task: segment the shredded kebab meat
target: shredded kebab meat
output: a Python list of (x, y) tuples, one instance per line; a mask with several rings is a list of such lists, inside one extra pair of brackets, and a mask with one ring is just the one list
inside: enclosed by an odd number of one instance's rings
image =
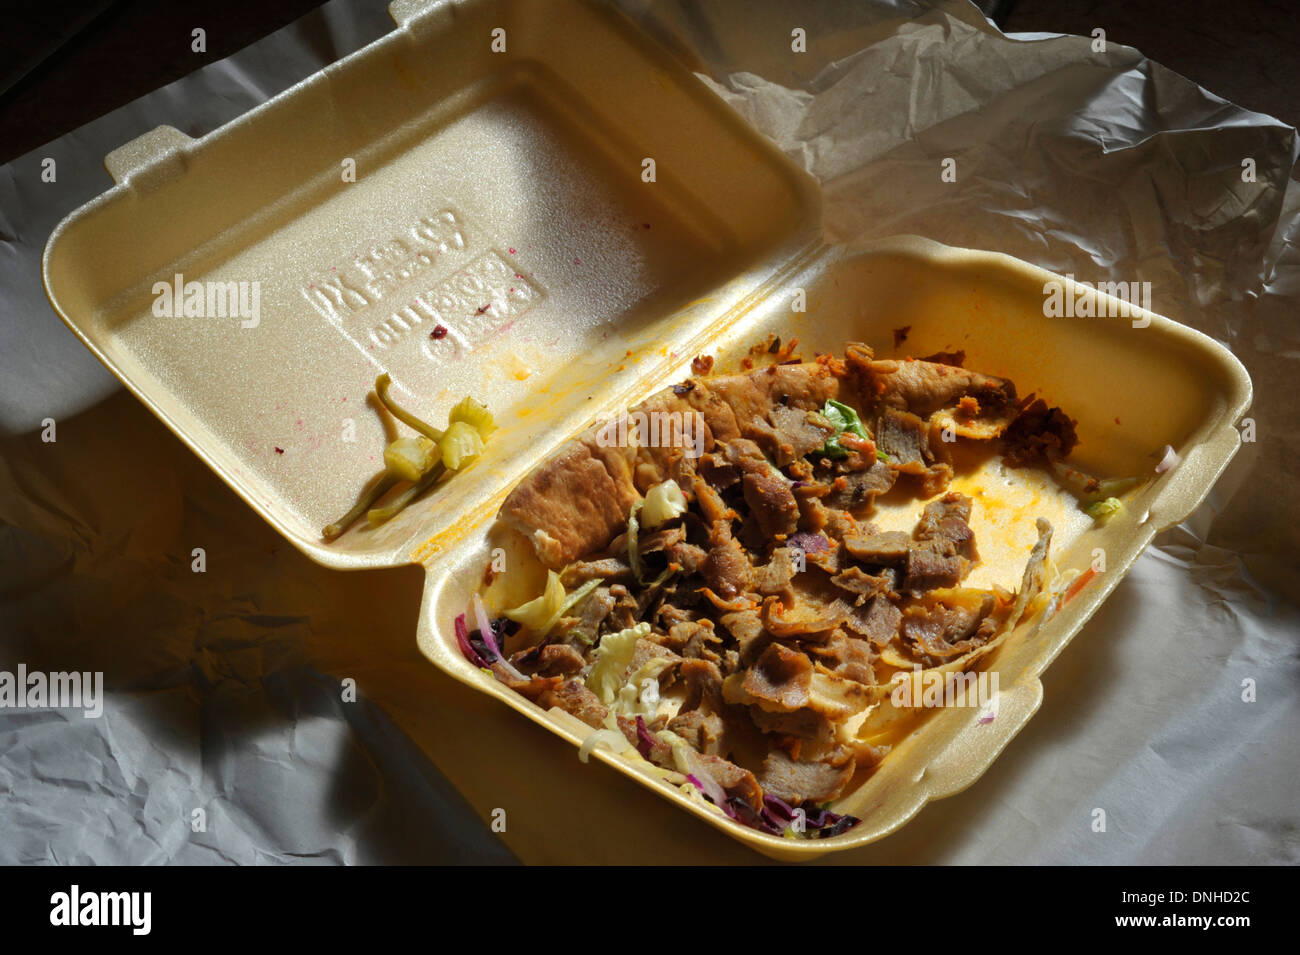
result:
[[(993, 650), (1021, 618), (1041, 583), (1051, 527), (1042, 521), (1019, 594), (961, 586), (980, 556), (970, 522), (975, 501), (947, 489), (953, 473), (948, 446), (953, 437), (990, 442), (1020, 464), (1072, 448), (1076, 438), (1068, 415), (1037, 400), (1019, 401), (1012, 382), (963, 368), (962, 352), (934, 354), (929, 360), (876, 360), (868, 347), (850, 343), (844, 356), (775, 364), (739, 374), (706, 376), (713, 363), (696, 363), (697, 376), (651, 397), (629, 414), (661, 412), (672, 424), (669, 435), (612, 446), (595, 426), (543, 462), (507, 496), (499, 517), (524, 536), (569, 592), (585, 585), (589, 591), (540, 639), (510, 658), (523, 681), (493, 663), (496, 676), (542, 706), (562, 709), (593, 728), (617, 728), (644, 758), (696, 781), (729, 816), (761, 823), (769, 809), (822, 803), (841, 794), (856, 774), (877, 764), (885, 750), (856, 735), (856, 726), (884, 697), (881, 673), (914, 666), (965, 669)], [(880, 530), (870, 520), (876, 497), (897, 489), (926, 500), (912, 531)], [(650, 489), (672, 480), (686, 501), (686, 511), (639, 533), (630, 523)], [(593, 692), (592, 672), (612, 668), (618, 696)], [(615, 644), (638, 625), (643, 628), (622, 658)], [(702, 423), (702, 436), (684, 433), (686, 416)]]

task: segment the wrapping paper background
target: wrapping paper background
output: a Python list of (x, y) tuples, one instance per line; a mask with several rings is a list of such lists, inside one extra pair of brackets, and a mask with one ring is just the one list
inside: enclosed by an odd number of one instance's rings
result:
[[(710, 86), (824, 184), (827, 238), (838, 241), (912, 232), (957, 245), (995, 249), (1086, 280), (1151, 281), (1153, 309), (1219, 338), (1245, 362), (1255, 380), (1257, 441), (1245, 446), (1207, 503), (1183, 525), (1161, 536), (1046, 674), (1043, 709), (986, 774), (963, 794), (932, 804), (896, 835), (828, 862), (1235, 863), (1300, 861), (1300, 807), (1292, 781), (1300, 764), (1297, 581), (1299, 509), (1285, 465), (1296, 458), (1300, 198), (1295, 130), (1222, 101), (1119, 44), (1095, 54), (1086, 38), (1003, 36), (967, 3), (822, 3), (793, 11), (783, 2), (624, 0), (623, 9), (687, 60)], [(110, 186), (102, 155), (164, 121), (198, 137), (393, 27), (381, 3), (335, 0), (300, 22), (0, 168), (0, 618), (0, 669), (103, 670), (110, 694), (101, 720), (63, 711), (0, 710), (0, 862), (536, 862), (654, 863), (755, 862), (761, 859), (599, 764), (581, 765), (567, 745), (440, 673), (420, 656), (413, 642), (423, 570), (341, 573), (319, 568), (281, 540), (113, 380), (52, 313), (41, 288), (39, 260), (50, 229), (71, 210)], [(44, 444), (33, 431), (45, 416), (58, 420), (58, 442)], [(789, 53), (791, 27), (808, 31), (808, 53)], [(57, 158), (58, 182), (40, 182), (40, 160)], [(190, 572), (194, 546), (207, 550), (207, 573)], [(941, 182), (939, 162), (956, 159), (957, 183)], [(1242, 158), (1256, 160), (1257, 183), (1241, 183)], [(360, 700), (342, 702), (340, 680), (355, 679)], [(1095, 807), (1107, 810), (1108, 832), (1090, 830)], [(505, 833), (484, 826), (495, 809), (505, 809)], [(1257, 703), (1240, 699), (1245, 678), (1257, 681)], [(191, 831), (193, 809), (206, 810), (207, 832)]]

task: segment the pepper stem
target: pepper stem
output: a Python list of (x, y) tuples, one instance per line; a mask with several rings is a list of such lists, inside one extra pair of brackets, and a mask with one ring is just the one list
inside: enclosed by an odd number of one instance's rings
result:
[(394, 486), (397, 481), (396, 477), (386, 471), (381, 478), (373, 484), (369, 491), (364, 493), (354, 506), (338, 521), (325, 527), (322, 531), (322, 535), (326, 541), (331, 541), (342, 535), (348, 528), (372, 507), (374, 503), (378, 500)]
[(433, 485), (446, 471), (445, 465), (440, 462), (421, 477), (419, 481), (412, 484), (386, 506), (369, 510), (366, 515), (371, 526), (378, 526), (394, 517), (424, 491)]
[(378, 398), (387, 410), (396, 418), (418, 432), (436, 442), (440, 442), (444, 436), (444, 432), (433, 427), (400, 406), (395, 401), (389, 394), (391, 379), (389, 373), (384, 373), (377, 378), (375, 384), (375, 391)]

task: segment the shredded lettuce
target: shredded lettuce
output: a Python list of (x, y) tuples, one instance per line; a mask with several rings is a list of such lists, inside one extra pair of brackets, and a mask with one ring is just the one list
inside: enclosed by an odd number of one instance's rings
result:
[(548, 629), (548, 622), (557, 618), (565, 600), (565, 590), (558, 574), (554, 570), (549, 570), (546, 584), (543, 594), (512, 610), (503, 611), (506, 617), (527, 627), (543, 636)]
[(631, 664), (637, 639), (648, 636), (651, 631), (650, 623), (643, 622), (613, 634), (606, 634), (596, 648), (596, 660), (587, 679), (587, 687), (599, 697), (606, 706), (611, 706), (624, 683), (624, 676)]
[(660, 657), (646, 662), (634, 673), (630, 675), (619, 689), (611, 706), (613, 712), (630, 717), (640, 716), (648, 718), (657, 715), (660, 703), (658, 677), (674, 661), (670, 657)]
[(613, 729), (604, 728), (592, 731), (584, 740), (579, 749), (578, 756), (581, 762), (587, 763), (592, 750), (601, 746), (616, 753), (623, 753), (630, 749), (635, 753), (635, 749), (631, 747), (621, 732)]
[(634, 503), (631, 507), (628, 522), (627, 537), (629, 564), (634, 577), (638, 582), (642, 582), (642, 570), (639, 552), (639, 527), (638, 514), (645, 503), (644, 499)]
[(677, 734), (669, 730), (660, 730), (654, 734), (658, 740), (670, 746), (677, 769), (684, 774), (688, 775), (692, 774), (696, 764), (692, 758), (694, 751), (686, 740)]
[(646, 589), (649, 590), (656, 588), (662, 585), (677, 572), (671, 564), (663, 570), (657, 578), (646, 585)]
[(555, 612), (543, 625), (542, 636), (547, 633), (559, 622), (560, 618), (567, 614), (599, 586), (602, 581), (602, 578), (595, 578), (586, 582), (564, 598)]
[(656, 527), (685, 513), (688, 505), (682, 490), (672, 478), (651, 487), (646, 493), (640, 517), (642, 526), (648, 529)]
[(856, 411), (844, 404), (829, 398), (819, 413), (836, 428), (836, 433), (828, 439), (818, 453), (824, 456), (836, 459), (847, 457), (848, 452), (840, 443), (839, 438), (841, 434), (848, 432), (864, 439), (870, 439)]
[(587, 581), (571, 593), (567, 594), (559, 575), (550, 569), (543, 594), (512, 610), (503, 611), (504, 616), (527, 627), (538, 637), (545, 637), (563, 616), (594, 591), (603, 580), (598, 578)]

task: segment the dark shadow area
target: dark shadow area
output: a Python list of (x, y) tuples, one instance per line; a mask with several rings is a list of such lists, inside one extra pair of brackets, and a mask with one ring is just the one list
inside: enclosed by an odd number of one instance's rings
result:
[[(323, 0), (188, 0), (184, 4), (163, 0), (40, 0), (40, 2), (7, 2), (1, 14), (6, 28), (0, 32), (0, 164), (20, 155), (207, 64), (223, 58), (321, 6)], [(328, 32), (319, 21), (314, 21), (306, 33), (327, 48)], [(193, 51), (192, 30), (205, 29), (205, 52)]]
[(1105, 29), (1107, 41), (1137, 48), (1141, 53), (1237, 105), (1276, 117), (1294, 126), (1300, 125), (1300, 102), (1295, 95), (1300, 68), (1295, 52), (1300, 46), (1300, 7), (1289, 0), (1247, 0), (1229, 5), (1211, 0), (1147, 0), (1138, 4), (1122, 0), (1016, 0), (1000, 24), (1005, 32), (1054, 32), (1090, 36), (1095, 28)]

